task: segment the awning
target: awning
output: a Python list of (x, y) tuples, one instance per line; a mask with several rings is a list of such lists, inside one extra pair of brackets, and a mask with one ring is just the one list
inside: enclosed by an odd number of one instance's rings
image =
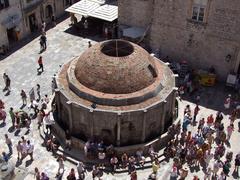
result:
[(0, 23), (7, 29), (10, 29), (18, 25), (19, 25), (20, 21), (21, 21), (21, 17), (17, 14), (10, 16), (7, 17), (7, 18)]
[(118, 6), (114, 5), (107, 4), (106, 5), (104, 0), (82, 0), (74, 4), (70, 7), (65, 10), (68, 12), (69, 12), (82, 15), (85, 16), (89, 16), (104, 20), (111, 22), (118, 18)]
[(104, 5), (103, 5), (93, 11), (89, 13), (89, 16), (97, 18), (111, 22), (118, 18), (118, 7), (116, 5), (112, 5), (106, 4)]
[(78, 14), (85, 16), (88, 16), (90, 12), (91, 12), (97, 8), (100, 7), (100, 4), (96, 2), (89, 0), (82, 0), (74, 4), (65, 10), (65, 11)]
[(145, 32), (145, 29), (141, 27), (131, 27), (129, 28), (123, 29), (123, 36), (125, 37), (129, 37), (134, 39), (139, 38), (143, 36)]

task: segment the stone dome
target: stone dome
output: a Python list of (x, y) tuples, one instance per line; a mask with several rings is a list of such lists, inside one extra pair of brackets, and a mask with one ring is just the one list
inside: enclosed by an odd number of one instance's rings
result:
[(78, 81), (83, 85), (93, 90), (105, 93), (112, 94), (126, 94), (135, 92), (143, 89), (154, 83), (156, 78), (159, 74), (156, 69), (154, 61), (147, 51), (135, 44), (122, 40), (110, 40), (95, 45), (90, 48), (81, 55), (76, 64), (75, 75)]

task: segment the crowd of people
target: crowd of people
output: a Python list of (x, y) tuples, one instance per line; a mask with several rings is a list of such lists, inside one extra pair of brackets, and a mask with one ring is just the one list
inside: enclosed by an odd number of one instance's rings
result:
[[(173, 159), (173, 165), (171, 173), (171, 179), (186, 179), (190, 169), (202, 169), (205, 175), (203, 179), (212, 179), (223, 180), (229, 177), (230, 170), (234, 165), (234, 173), (238, 174), (238, 168), (240, 164), (240, 154), (234, 155), (232, 151), (227, 150), (230, 145), (232, 134), (235, 130), (234, 123), (238, 115), (238, 110), (234, 109), (227, 120), (222, 112), (217, 112), (215, 115), (210, 113), (208, 117), (198, 117), (201, 110), (198, 100), (194, 106), (187, 105), (184, 110), (183, 122), (169, 127), (168, 134), (173, 138), (169, 142), (164, 150), (164, 155), (167, 160)], [(118, 168), (125, 169), (128, 171), (132, 180), (137, 180), (137, 168), (144, 168), (147, 156), (150, 160), (152, 167), (152, 174), (150, 174), (149, 179), (156, 179), (158, 170), (160, 168), (160, 164), (157, 151), (151, 146), (146, 154), (141, 148), (133, 155), (129, 155), (125, 153), (120, 155), (116, 153), (112, 145), (105, 145), (103, 141), (96, 141), (88, 140), (85, 145), (84, 150), (86, 158), (91, 159), (98, 159), (98, 163), (92, 167), (92, 178), (101, 177), (106, 167), (110, 167), (113, 174)], [(47, 112), (46, 109), (49, 99), (46, 94), (41, 100), (40, 85), (36, 85), (37, 99), (32, 101), (28, 104), (28, 109), (34, 113), (30, 116), (20, 111), (16, 111), (10, 106), (9, 115), (12, 123), (12, 127), (18, 129), (23, 126), (30, 128), (32, 118), (36, 117), (39, 128), (41, 127), (44, 121), (48, 122), (52, 112)], [(16, 146), (17, 158), (20, 163), (25, 157), (30, 156), (30, 160), (33, 161), (34, 144), (31, 141), (21, 137)], [(60, 143), (51, 132), (51, 124), (46, 124), (45, 128), (47, 131), (46, 149), (55, 155)], [(76, 167), (76, 173), (73, 167), (66, 178), (70, 180), (78, 179), (84, 179), (87, 171), (83, 163), (80, 161)], [(7, 162), (13, 153), (12, 142), (6, 133), (5, 136), (5, 142), (10, 152), (2, 152), (2, 158)], [(56, 177), (60, 177), (64, 171), (64, 166), (65, 156), (58, 156), (57, 161), (59, 165)], [(65, 136), (65, 149), (71, 151), (71, 135), (67, 130)], [(36, 166), (35, 171), (36, 179), (47, 180), (49, 176), (44, 172), (40, 172)], [(22, 89), (20, 95), (23, 101), (23, 105), (27, 105), (28, 101), (27, 95)], [(231, 101), (231, 96), (229, 95), (224, 102), (224, 106), (227, 111), (229, 110)], [(0, 100), (0, 108), (3, 109), (5, 108), (4, 102)], [(200, 178), (195, 176), (196, 180)]]

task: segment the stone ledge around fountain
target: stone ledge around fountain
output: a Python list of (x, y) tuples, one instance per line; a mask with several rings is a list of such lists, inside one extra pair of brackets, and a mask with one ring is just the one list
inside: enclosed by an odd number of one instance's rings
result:
[[(120, 147), (114, 146), (114, 149), (118, 155), (125, 153), (133, 155), (135, 154), (137, 150), (142, 149), (145, 155), (148, 151), (148, 147), (152, 145), (154, 148), (155, 149), (159, 150), (165, 147), (165, 146), (171, 139), (173, 137), (168, 134), (168, 131), (160, 136), (150, 141), (140, 144), (124, 146)], [(65, 132), (56, 122), (53, 126), (53, 131), (52, 129), (53, 134), (57, 136), (58, 138), (59, 139), (63, 140), (65, 139)], [(73, 148), (80, 149), (78, 150), (83, 152), (85, 144), (85, 142), (80, 139), (76, 138), (77, 137), (72, 137), (72, 144)], [(180, 121), (180, 119), (176, 119), (173, 124), (177, 125)], [(66, 143), (64, 141), (59, 143), (64, 144)]]

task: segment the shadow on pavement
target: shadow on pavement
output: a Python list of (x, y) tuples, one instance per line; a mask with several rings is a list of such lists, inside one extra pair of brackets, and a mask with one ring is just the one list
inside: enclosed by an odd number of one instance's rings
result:
[(25, 167), (27, 167), (31, 165), (33, 161), (34, 160), (27, 160), (25, 163)]
[(186, 93), (182, 96), (182, 100), (184, 100), (188, 101), (192, 103), (196, 103), (196, 97), (199, 96), (200, 96), (200, 100), (199, 105), (207, 108), (210, 109), (223, 112), (225, 114), (227, 114), (231, 112), (226, 112), (224, 108), (224, 101), (228, 94), (232, 94), (233, 100), (236, 101), (237, 99), (238, 98), (233, 96), (237, 94), (236, 93), (234, 89), (227, 87), (226, 87), (224, 83), (219, 83), (212, 87), (207, 87), (201, 86), (196, 92), (195, 90), (192, 94)]
[(0, 125), (0, 128), (5, 127), (6, 123), (4, 122), (3, 121)]
[[(16, 51), (23, 47), (29, 43), (34, 39), (38, 37), (41, 33), (41, 28), (39, 28), (39, 31), (29, 34), (28, 36), (21, 40), (16, 42), (13, 43), (15, 44), (9, 45), (9, 51), (4, 55), (0, 55), (0, 61), (6, 58), (12, 54)], [(61, 17), (59, 17), (56, 21), (57, 24), (63, 21), (69, 17), (68, 13), (64, 13)], [(46, 30), (47, 31), (52, 28), (54, 27), (51, 23), (47, 25)]]
[(10, 126), (12, 127), (9, 127), (8, 132), (10, 133), (14, 132), (14, 128), (15, 130), (14, 126)]

